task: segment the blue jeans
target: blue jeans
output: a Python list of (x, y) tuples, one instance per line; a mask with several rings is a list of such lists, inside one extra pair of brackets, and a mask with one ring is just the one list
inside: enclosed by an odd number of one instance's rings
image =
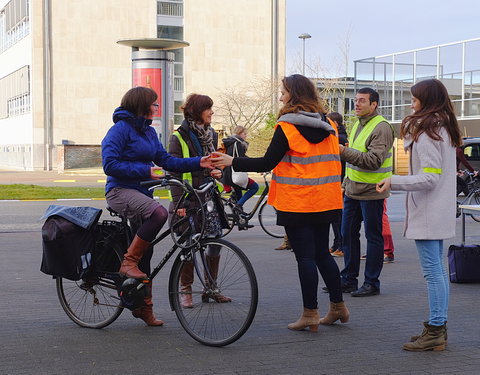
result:
[(249, 182), (247, 186), (247, 191), (242, 197), (242, 189), (236, 189), (235, 187), (235, 192), (237, 199), (237, 203), (241, 206), (259, 190), (259, 186), (254, 180), (250, 179), (249, 178)]
[(419, 255), (424, 277), (427, 282), (429, 305), (429, 325), (439, 326), (443, 325), (447, 320), (449, 297), (449, 282), (443, 260), (443, 240), (415, 240), (415, 242)]
[(341, 272), (342, 282), (343, 285), (358, 287), (358, 280), (360, 264), (360, 230), (362, 221), (364, 222), (365, 234), (367, 241), (367, 256), (364, 275), (366, 283), (370, 284), (379, 289), (380, 285), (379, 277), (383, 267), (384, 247), (384, 240), (382, 234), (382, 218), (384, 206), (384, 199), (376, 200), (356, 200), (345, 196), (341, 228), (345, 267)]
[(343, 301), (339, 271), (337, 264), (329, 252), (329, 223), (314, 224), (297, 226), (285, 226), (286, 233), (291, 244), (296, 257), (304, 307), (310, 309), (317, 309), (318, 277), (319, 271), (328, 289), (330, 296), (330, 301), (336, 303)]

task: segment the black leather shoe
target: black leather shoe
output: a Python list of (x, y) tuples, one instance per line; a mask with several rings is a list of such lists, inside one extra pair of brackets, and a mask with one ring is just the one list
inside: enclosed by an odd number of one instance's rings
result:
[(351, 292), (352, 297), (362, 297), (371, 296), (375, 295), (380, 294), (380, 290), (372, 285), (367, 283), (364, 283), (360, 289)]

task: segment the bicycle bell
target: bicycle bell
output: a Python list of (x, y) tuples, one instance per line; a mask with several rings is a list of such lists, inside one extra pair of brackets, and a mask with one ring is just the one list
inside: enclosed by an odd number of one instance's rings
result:
[(133, 310), (140, 307), (144, 304), (144, 300), (148, 295), (148, 289), (147, 284), (143, 283), (143, 280), (139, 279), (129, 278), (123, 282), (121, 286), (119, 295), (123, 306), (128, 309)]

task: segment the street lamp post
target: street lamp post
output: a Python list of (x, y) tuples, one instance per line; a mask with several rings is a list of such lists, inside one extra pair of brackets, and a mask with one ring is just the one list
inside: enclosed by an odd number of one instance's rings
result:
[(302, 33), (302, 34), (298, 36), (298, 38), (303, 39), (303, 73), (301, 74), (305, 75), (305, 40), (311, 38), (311, 35), (307, 33)]

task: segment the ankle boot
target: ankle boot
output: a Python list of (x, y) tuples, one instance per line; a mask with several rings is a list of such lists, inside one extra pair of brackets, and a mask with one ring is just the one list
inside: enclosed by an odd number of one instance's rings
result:
[(429, 350), (438, 351), (443, 351), (445, 348), (445, 324), (441, 326), (434, 326), (424, 323), (425, 328), (421, 336), (417, 338), (414, 342), (409, 342), (403, 345), (403, 349), (409, 351), (425, 351)]
[[(206, 255), (206, 262), (213, 282), (215, 283), (217, 279), (219, 266), (220, 256), (212, 256)], [(231, 302), (231, 298), (225, 296), (218, 292), (211, 294), (204, 292), (202, 295), (202, 302), (208, 302), (209, 299), (213, 299), (216, 302), (220, 303)], [(207, 287), (215, 287), (210, 285), (211, 281), (208, 275), (209, 274), (205, 274), (205, 283)]]
[(288, 328), (292, 330), (304, 330), (308, 326), (312, 332), (317, 332), (320, 321), (320, 317), (318, 313), (318, 309), (309, 309), (305, 308), (302, 315), (295, 323), (288, 324)]
[(326, 316), (320, 319), (320, 324), (326, 325), (330, 325), (334, 323), (340, 319), (341, 322), (344, 323), (348, 322), (349, 318), (349, 311), (343, 301), (338, 303), (330, 302), (330, 307), (328, 312)]
[(136, 234), (133, 240), (124, 256), (119, 272), (120, 274), (130, 278), (138, 278), (143, 279), (147, 278), (147, 275), (138, 269), (138, 265), (144, 253), (150, 245), (150, 243), (141, 239)]
[(180, 296), (181, 302), (181, 306), (184, 308), (193, 308), (192, 291), (192, 286), (194, 274), (194, 266), (192, 262), (188, 262), (183, 264), (180, 276), (181, 292)]
[(144, 305), (132, 311), (132, 315), (136, 318), (140, 318), (149, 326), (161, 326), (165, 323), (161, 320), (157, 320), (153, 312), (152, 291), (150, 285), (149, 292), (149, 296), (144, 299)]
[(283, 243), (278, 247), (274, 249), (276, 250), (288, 250), (292, 249), (289, 241), (287, 235), (284, 236), (284, 240)]
[[(445, 342), (445, 346), (449, 345), (448, 344), (448, 330), (447, 323), (446, 321), (444, 325), (445, 327), (444, 336)], [(410, 337), (410, 342), (414, 342), (415, 341), (420, 337), (426, 333), (426, 328), (424, 328), (421, 335), (415, 335)], [(429, 322), (427, 321), (428, 322), (424, 322), (424, 324)]]

